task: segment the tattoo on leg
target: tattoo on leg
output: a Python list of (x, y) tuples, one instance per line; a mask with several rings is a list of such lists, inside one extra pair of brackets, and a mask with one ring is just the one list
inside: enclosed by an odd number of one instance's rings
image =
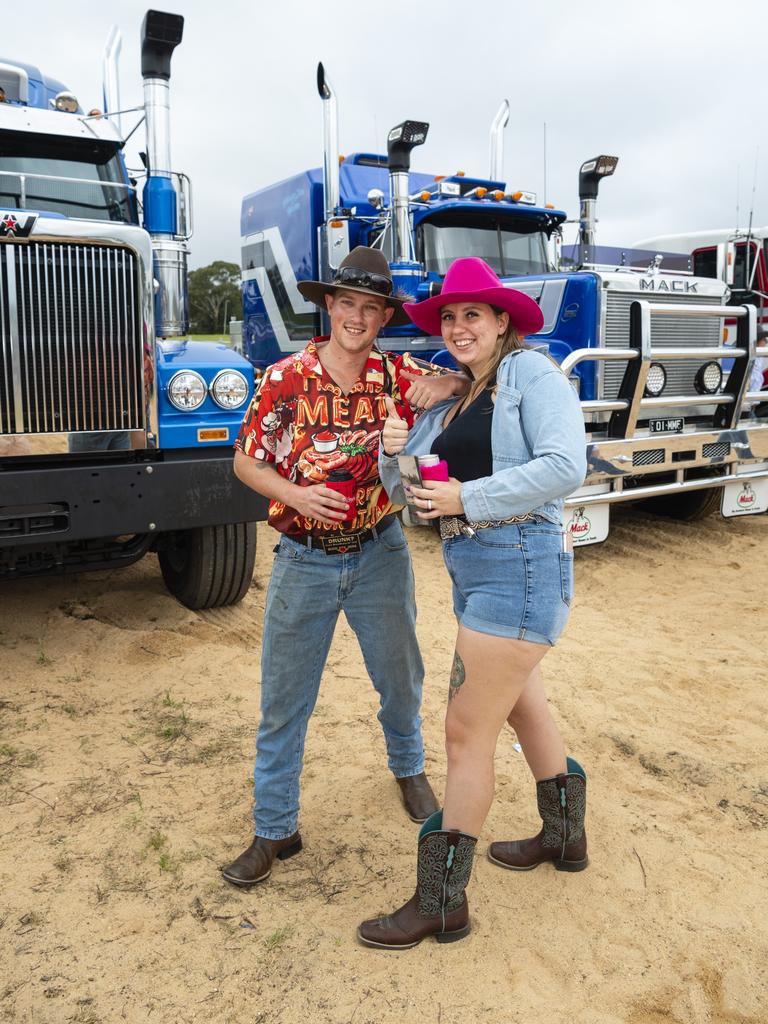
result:
[(449, 687), (448, 702), (450, 703), (455, 696), (457, 696), (459, 689), (465, 680), (465, 669), (464, 664), (458, 652), (456, 650), (449, 680)]

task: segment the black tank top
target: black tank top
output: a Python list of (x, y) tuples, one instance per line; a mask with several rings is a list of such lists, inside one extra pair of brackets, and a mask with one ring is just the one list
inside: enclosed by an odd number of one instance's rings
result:
[(431, 452), (447, 462), (450, 476), (464, 482), (492, 475), (492, 458), (491, 429), (493, 408), (492, 391), (495, 384), (494, 380), (474, 399), (472, 403), (450, 422), (434, 440), (431, 447)]

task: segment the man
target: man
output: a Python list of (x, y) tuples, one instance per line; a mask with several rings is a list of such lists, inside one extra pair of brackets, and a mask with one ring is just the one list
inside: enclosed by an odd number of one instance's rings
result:
[(342, 609), (361, 646), (367, 670), (378, 693), (389, 766), (399, 784), (406, 812), (414, 821), (423, 822), (438, 806), (425, 774), (419, 710), (424, 670), (416, 639), (413, 577), (408, 549), (401, 525), (378, 476), (379, 435), (387, 415), (384, 396), (391, 395), (402, 418), (413, 423), (412, 405), (425, 407), (466, 389), (467, 381), (458, 375), (425, 378), (429, 371), (407, 355), (393, 359), (374, 348), (378, 332), (388, 324), (408, 323), (400, 300), (393, 296), (389, 265), (380, 251), (358, 246), (343, 260), (332, 284), (308, 281), (298, 284), (302, 294), (329, 313), (330, 337), (314, 339), (303, 351), (289, 356), (267, 369), (236, 441), (235, 473), (244, 483), (270, 499), (269, 523), (281, 533), (266, 599), (262, 651), (261, 711), (254, 778), (256, 836), (248, 849), (221, 873), (226, 880), (241, 887), (268, 879), (275, 858), (284, 859), (302, 850), (298, 828), (299, 788), (305, 737), (339, 613)]

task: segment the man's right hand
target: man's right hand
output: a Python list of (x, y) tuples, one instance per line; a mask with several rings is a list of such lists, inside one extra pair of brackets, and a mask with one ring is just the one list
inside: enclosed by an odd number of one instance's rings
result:
[(407, 422), (399, 416), (394, 402), (390, 395), (384, 395), (385, 405), (388, 414), (381, 433), (381, 442), (385, 454), (389, 456), (397, 455), (405, 448), (408, 438), (409, 428)]
[(295, 498), (292, 494), (290, 505), (306, 517), (323, 522), (344, 521), (347, 517), (348, 499), (342, 495), (322, 484), (306, 486), (296, 486)]

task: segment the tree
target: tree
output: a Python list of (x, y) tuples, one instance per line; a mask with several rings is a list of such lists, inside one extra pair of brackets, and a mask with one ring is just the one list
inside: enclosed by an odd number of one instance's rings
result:
[(226, 325), (231, 317), (242, 319), (242, 303), (240, 287), (240, 269), (236, 264), (223, 261), (216, 261), (209, 265), (192, 271), (188, 274), (190, 327), (192, 333), (204, 334), (226, 332)]

